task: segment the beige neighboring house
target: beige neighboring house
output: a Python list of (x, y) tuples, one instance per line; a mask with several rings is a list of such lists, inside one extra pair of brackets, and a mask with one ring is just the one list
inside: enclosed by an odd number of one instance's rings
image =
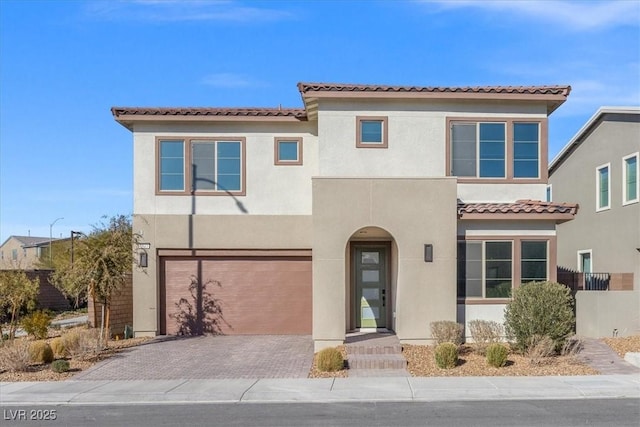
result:
[(15, 236), (10, 236), (0, 247), (0, 269), (16, 269), (31, 270), (35, 268), (43, 252), (47, 253), (50, 241), (49, 237)]
[(343, 344), (347, 331), (385, 329), (394, 331), (403, 343), (431, 343), (430, 322), (441, 320), (467, 322), (474, 319), (503, 320), (503, 311), (513, 289), (526, 281), (556, 279), (556, 224), (574, 219), (577, 205), (544, 201), (547, 187), (548, 116), (568, 99), (570, 86), (496, 87), (432, 87), (299, 83), (304, 108), (180, 108), (112, 107), (115, 120), (133, 133), (134, 173), (134, 230), (143, 237), (137, 250), (140, 263), (133, 273), (134, 331), (137, 337), (205, 331), (229, 334), (312, 334), (316, 349)]
[(561, 272), (561, 280), (576, 289), (576, 309), (577, 333), (582, 336), (598, 337), (634, 335), (640, 332), (640, 194), (638, 165), (640, 149), (640, 107), (601, 107), (569, 142), (549, 165), (549, 197), (554, 200), (569, 198), (579, 204), (580, 211), (575, 220), (558, 226), (558, 265)]

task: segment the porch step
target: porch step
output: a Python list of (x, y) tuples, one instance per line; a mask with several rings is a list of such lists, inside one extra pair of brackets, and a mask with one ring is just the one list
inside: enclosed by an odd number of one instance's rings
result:
[(407, 362), (402, 354), (391, 354), (379, 353), (377, 354), (352, 354), (348, 356), (348, 361), (349, 369), (406, 369)]
[(346, 350), (348, 355), (385, 355), (402, 354), (402, 348), (400, 344), (395, 345), (374, 346), (360, 345), (347, 345)]
[(349, 368), (349, 376), (356, 377), (371, 377), (408, 376), (407, 366), (407, 362), (402, 353), (402, 347), (395, 334), (387, 332), (382, 333), (378, 332), (376, 333), (356, 333), (347, 335), (346, 344), (347, 360)]

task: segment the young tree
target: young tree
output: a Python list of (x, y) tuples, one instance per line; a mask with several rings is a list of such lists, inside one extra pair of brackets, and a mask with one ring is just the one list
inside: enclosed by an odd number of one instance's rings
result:
[[(35, 308), (39, 289), (39, 281), (35, 279), (31, 281), (23, 270), (5, 270), (0, 272), (0, 308), (2, 316), (8, 315), (10, 321), (8, 334), (10, 339), (14, 338), (21, 310), (25, 309), (32, 310)], [(3, 332), (0, 326), (0, 340)]]
[(131, 272), (134, 262), (133, 244), (137, 241), (137, 235), (134, 235), (129, 217), (122, 215), (110, 217), (107, 223), (103, 223), (95, 227), (90, 234), (79, 239), (74, 244), (74, 262), (56, 271), (54, 280), (71, 295), (77, 296), (82, 294), (83, 290), (95, 300), (101, 302), (105, 309), (105, 315), (100, 328), (109, 330), (110, 306), (112, 296), (118, 293), (126, 281), (126, 274)]

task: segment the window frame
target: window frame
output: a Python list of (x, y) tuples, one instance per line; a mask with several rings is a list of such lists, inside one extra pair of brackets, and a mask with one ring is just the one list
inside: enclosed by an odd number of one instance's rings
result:
[[(388, 116), (356, 116), (356, 148), (388, 148)], [(362, 142), (362, 123), (367, 121), (377, 121), (381, 122), (382, 126), (381, 135), (382, 141), (378, 143), (366, 142)]]
[[(640, 158), (640, 152), (636, 152), (625, 156), (622, 159), (622, 188), (623, 200), (622, 204), (623, 206), (632, 204), (640, 202), (640, 171), (638, 165)], [(636, 183), (636, 197), (633, 199), (629, 199), (627, 189), (628, 189), (627, 176), (627, 170), (628, 166), (627, 161), (635, 157), (636, 163), (636, 175), (635, 179)]]
[(484, 279), (484, 263), (486, 262), (484, 250), (485, 242), (508, 241), (512, 242), (512, 286), (511, 291), (513, 296), (513, 291), (522, 285), (522, 242), (528, 242), (543, 241), (547, 243), (547, 281), (555, 281), (557, 278), (557, 237), (554, 235), (542, 235), (538, 234), (526, 235), (513, 235), (509, 234), (501, 235), (457, 235), (457, 245), (461, 242), (479, 241), (483, 242), (483, 297), (478, 297), (460, 296), (457, 288), (458, 276), (458, 270), (456, 266), (456, 283), (457, 301), (461, 304), (504, 304), (510, 301), (513, 297), (505, 298), (489, 298), (485, 297), (486, 293)]
[(553, 200), (553, 188), (552, 184), (548, 184), (546, 188), (546, 201), (548, 202), (552, 202)]
[[(303, 165), (303, 137), (274, 137), (274, 165), (283, 166), (296, 166)], [(280, 142), (295, 142), (297, 145), (297, 158), (295, 161), (289, 160), (280, 160)]]
[[(156, 136), (156, 154), (155, 187), (156, 195), (169, 196), (175, 195), (178, 196), (190, 195), (207, 196), (223, 196), (227, 195), (236, 196), (246, 196), (246, 138), (235, 136), (200, 136), (196, 137), (190, 136), (176, 136), (168, 135), (166, 136)], [(240, 190), (194, 190), (192, 179), (192, 143), (213, 142), (217, 148), (217, 142), (235, 142), (240, 143)], [(184, 153), (184, 190), (161, 190), (160, 185), (161, 170), (160, 169), (160, 146), (163, 141), (182, 141)]]
[(584, 273), (582, 263), (582, 256), (586, 254), (589, 254), (590, 263), (590, 267), (591, 271), (586, 273), (591, 273), (595, 271), (593, 267), (593, 250), (591, 249), (582, 249), (584, 250), (579, 250), (575, 253), (577, 253), (577, 266), (576, 271), (581, 272), (579, 273)]
[[(545, 261), (545, 278), (541, 280), (533, 280), (536, 281), (548, 281), (550, 276), (549, 265), (550, 264), (549, 257), (549, 240), (533, 239), (529, 239), (524, 236), (520, 240), (520, 258), (519, 256), (520, 269), (519, 282), (521, 286), (524, 283), (530, 283), (532, 280), (523, 281), (523, 270), (522, 265), (525, 260), (522, 254), (523, 245), (526, 243), (545, 243), (545, 253), (546, 257), (544, 261)], [(525, 259), (528, 261), (534, 261), (540, 262), (540, 259)]]
[[(596, 212), (599, 212), (609, 210), (611, 207), (611, 163), (607, 163), (596, 167), (596, 172), (595, 176), (596, 180), (595, 192), (596, 198), (595, 197), (596, 207)], [(607, 206), (601, 206), (601, 179), (600, 181), (601, 171), (605, 169), (607, 170)]]
[[(456, 176), (459, 183), (544, 183), (548, 183), (548, 170), (546, 166), (548, 162), (548, 117), (489, 117), (485, 116), (471, 117), (459, 117), (451, 116), (446, 118), (446, 167), (446, 176)], [(506, 128), (505, 149), (505, 178), (485, 178), (477, 176), (457, 176), (453, 174), (453, 153), (452, 126), (459, 123), (475, 124), (486, 123), (504, 123)], [(538, 123), (538, 177), (514, 177), (515, 162), (514, 123)], [(476, 161), (479, 162), (479, 152), (476, 152)]]

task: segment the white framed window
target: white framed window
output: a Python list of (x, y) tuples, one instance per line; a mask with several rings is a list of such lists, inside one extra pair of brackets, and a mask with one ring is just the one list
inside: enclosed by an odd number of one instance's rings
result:
[(593, 272), (592, 249), (586, 250), (579, 250), (577, 253), (577, 271), (584, 273), (589, 273)]
[(601, 211), (606, 210), (610, 208), (611, 187), (610, 176), (610, 163), (607, 163), (596, 168), (596, 211)]
[(638, 166), (639, 152), (623, 157), (622, 161), (623, 205), (625, 205), (638, 202), (640, 190)]

